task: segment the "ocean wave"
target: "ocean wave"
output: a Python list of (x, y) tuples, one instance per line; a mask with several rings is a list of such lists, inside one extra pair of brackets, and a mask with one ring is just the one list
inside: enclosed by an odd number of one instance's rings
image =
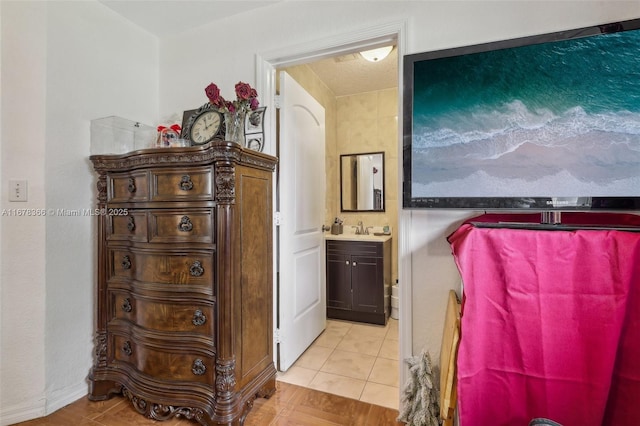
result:
[[(530, 109), (521, 101), (516, 100), (489, 111), (477, 110), (465, 113), (451, 114), (439, 120), (442, 125), (435, 128), (416, 125), (412, 149), (419, 151), (435, 148), (467, 145), (467, 154), (479, 158), (495, 158), (513, 151), (525, 143), (549, 147), (575, 143), (582, 137), (590, 136), (586, 139), (593, 139), (593, 135), (601, 135), (604, 143), (625, 143), (633, 150), (640, 150), (640, 113), (621, 111), (617, 113), (603, 113), (589, 114), (580, 106), (573, 107), (560, 114), (555, 114), (547, 109)], [(470, 144), (475, 150), (468, 150)]]

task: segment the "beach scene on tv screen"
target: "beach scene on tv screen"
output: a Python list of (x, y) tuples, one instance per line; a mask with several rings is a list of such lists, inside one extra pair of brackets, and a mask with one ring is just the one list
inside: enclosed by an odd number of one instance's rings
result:
[(411, 159), (411, 197), (511, 197), (640, 196), (640, 30), (636, 30), (414, 62), (414, 75)]

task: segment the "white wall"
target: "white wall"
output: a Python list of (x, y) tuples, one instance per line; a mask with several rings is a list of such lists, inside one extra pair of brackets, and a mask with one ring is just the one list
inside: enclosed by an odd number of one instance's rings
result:
[[(161, 116), (200, 106), (206, 102), (203, 89), (212, 80), (221, 88), (223, 96), (233, 97), (233, 84), (240, 80), (256, 85), (255, 54), (291, 49), (297, 52), (300, 45), (353, 32), (356, 28), (365, 28), (398, 21), (407, 21), (407, 54), (562, 30), (618, 20), (640, 17), (640, 1), (581, 1), (471, 1), (375, 2), (375, 7), (371, 7), (372, 2), (284, 2), (198, 28), (161, 42), (161, 78), (160, 108)], [(407, 227), (411, 241), (404, 242), (411, 252), (399, 261), (409, 263), (410, 276), (400, 276), (400, 285), (411, 280), (413, 307), (413, 353), (419, 353), (424, 347), (437, 359), (439, 355), (447, 293), (450, 288), (459, 289), (460, 279), (445, 238), (466, 218), (476, 214), (469, 211), (447, 212), (416, 211), (404, 213), (401, 226)], [(272, 102), (262, 98), (260, 102), (272, 109)]]
[[(157, 119), (158, 93), (158, 40), (96, 2), (2, 2), (0, 6), (1, 25), (2, 81), (2, 190), (0, 204), (1, 208), (68, 209), (86, 209), (94, 206), (96, 201), (95, 178), (89, 162), (90, 119), (116, 115), (153, 124)], [(0, 424), (4, 425), (49, 413), (87, 393), (86, 377), (92, 362), (93, 348), (95, 264), (95, 218), (48, 215), (44, 217), (1, 217), (1, 296)], [(7, 203), (7, 179), (15, 177), (29, 179), (29, 201), (25, 203)]]
[[(476, 1), (376, 2), (373, 8), (370, 2), (281, 2), (160, 42), (95, 1), (71, 2), (0, 1), (1, 105), (1, 172), (0, 207), (7, 208), (7, 180), (13, 176), (30, 180), (30, 201), (20, 207), (73, 209), (91, 207), (95, 199), (95, 180), (87, 160), (89, 152), (89, 120), (114, 114), (152, 124), (159, 118), (204, 104), (204, 87), (211, 81), (219, 84), (225, 96), (230, 96), (238, 79), (255, 85), (255, 54), (277, 50), (392, 21), (408, 20), (407, 48), (410, 53), (547, 32), (640, 16), (640, 1), (513, 1), (492, 2)], [(48, 413), (86, 392), (86, 377), (92, 357), (94, 262), (95, 253), (92, 219), (73, 217), (18, 218), (0, 217), (0, 286), (0, 424), (4, 425)], [(460, 283), (445, 238), (471, 212), (405, 212), (402, 227), (408, 227), (410, 254), (401, 258), (411, 272), (400, 280), (413, 283), (413, 351), (418, 352), (424, 347), (436, 354), (439, 350), (446, 292)], [(264, 105), (273, 106), (269, 100), (261, 99)]]
[[(2, 2), (0, 6), (2, 54), (2, 127), (1, 131), (2, 151), (2, 180), (0, 202), (1, 209), (20, 208), (35, 208), (44, 205), (44, 161), (46, 78), (45, 72), (46, 50), (44, 43), (46, 28), (46, 9), (32, 4), (19, 5), (13, 2)], [(45, 380), (44, 364), (45, 360), (44, 332), (45, 320), (45, 218), (6, 216), (0, 217), (2, 230), (1, 251), (1, 300), (2, 334), (0, 344), (0, 421), (5, 422), (6, 413), (23, 412), (32, 417), (43, 412)], [(29, 178), (28, 203), (7, 203), (9, 178)], [(30, 37), (24, 37), (23, 28), (30, 28)]]

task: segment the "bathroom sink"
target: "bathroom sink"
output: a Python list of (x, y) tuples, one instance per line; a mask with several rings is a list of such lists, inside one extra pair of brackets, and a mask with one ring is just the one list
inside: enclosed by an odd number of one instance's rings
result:
[(375, 241), (382, 242), (386, 241), (391, 238), (391, 235), (381, 234), (358, 234), (348, 233), (335, 235), (328, 233), (324, 235), (326, 240), (337, 240), (360, 241)]

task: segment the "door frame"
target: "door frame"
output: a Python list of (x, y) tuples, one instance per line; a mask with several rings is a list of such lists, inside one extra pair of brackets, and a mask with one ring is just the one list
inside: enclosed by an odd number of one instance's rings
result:
[[(406, 51), (407, 29), (407, 20), (390, 22), (300, 44), (281, 48), (256, 54), (255, 63), (257, 92), (263, 94), (267, 104), (275, 105), (276, 89), (276, 68), (304, 64), (329, 57), (371, 49), (392, 43), (396, 44), (398, 51), (398, 158), (402, 159), (403, 152), (402, 135), (403, 108), (402, 99), (403, 87), (402, 83), (403, 69), (402, 59)], [(413, 356), (412, 339), (412, 309), (411, 296), (412, 292), (411, 271), (411, 237), (410, 232), (411, 216), (410, 211), (402, 209), (402, 197), (398, 195), (398, 278), (400, 283), (399, 290), (399, 357), (401, 361)], [(277, 136), (276, 114), (274, 108), (269, 108), (264, 121), (265, 130), (265, 152), (277, 156), (275, 141)], [(279, 254), (277, 244), (278, 238), (274, 238), (274, 312), (273, 325), (277, 324), (277, 287)], [(399, 362), (400, 391), (409, 378), (408, 368), (404, 362)], [(397, 192), (402, 195), (402, 179), (399, 178)], [(277, 193), (277, 179), (274, 179), (274, 193)], [(277, 236), (277, 229), (274, 222), (273, 234)], [(277, 361), (277, 351), (274, 350), (274, 361)], [(274, 349), (276, 344), (274, 336)]]

